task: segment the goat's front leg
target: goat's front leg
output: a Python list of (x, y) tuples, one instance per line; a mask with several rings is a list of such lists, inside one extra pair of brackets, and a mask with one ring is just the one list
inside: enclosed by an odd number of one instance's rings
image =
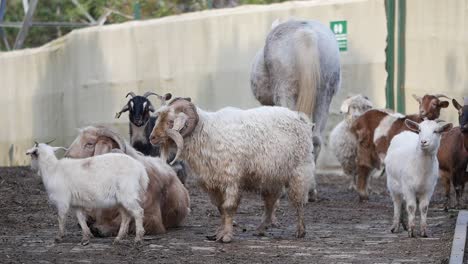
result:
[(406, 196), (406, 204), (407, 202), (406, 208), (408, 215), (408, 236), (410, 237), (414, 237), (415, 221), (416, 206), (417, 206), (416, 200), (414, 196), (414, 194), (409, 194), (407, 198)]
[(57, 208), (58, 210), (58, 216), (59, 232), (55, 238), (55, 241), (58, 242), (62, 241), (65, 231), (66, 218), (69, 208), (68, 206), (61, 206)]
[(82, 230), (82, 239), (81, 244), (84, 246), (89, 244), (89, 241), (92, 236), (92, 234), (86, 222), (86, 216), (81, 208), (78, 208), (74, 211), (76, 211), (76, 216), (78, 220), (80, 226)]
[(233, 219), (236, 213), (240, 200), (240, 196), (239, 189), (235, 186), (230, 186), (225, 189), (224, 195), (224, 201), (221, 207), (221, 212), (223, 221), (222, 226), (223, 224), (222, 230), (218, 231), (216, 238), (216, 240), (220, 242), (227, 243), (231, 242), (233, 238)]
[(425, 197), (421, 197), (419, 201), (419, 205), (421, 220), (420, 224), (421, 232), (421, 236), (423, 237), (427, 237), (427, 214), (429, 205), (430, 197), (424, 196)]

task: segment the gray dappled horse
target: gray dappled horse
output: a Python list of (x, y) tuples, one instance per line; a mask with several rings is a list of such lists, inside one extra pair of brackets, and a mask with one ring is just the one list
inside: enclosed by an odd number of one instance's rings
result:
[(340, 69), (339, 48), (334, 35), (330, 29), (317, 21), (305, 20), (290, 20), (283, 23), (274, 22), (266, 40), (265, 46), (256, 54), (251, 71), (251, 88), (254, 95), (261, 104), (283, 106), (306, 113), (315, 124), (314, 135), (315, 160), (320, 153), (323, 132), (325, 128), (328, 116), (330, 103), (340, 86), (341, 76)]

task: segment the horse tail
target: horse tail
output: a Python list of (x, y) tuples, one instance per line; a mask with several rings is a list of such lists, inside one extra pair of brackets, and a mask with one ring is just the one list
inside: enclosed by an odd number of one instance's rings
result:
[(321, 81), (321, 73), (320, 56), (318, 46), (318, 39), (316, 33), (310, 30), (299, 30), (297, 33), (295, 45), (296, 66), (298, 79), (298, 96), (296, 110), (305, 113), (311, 118), (315, 107), (317, 91)]

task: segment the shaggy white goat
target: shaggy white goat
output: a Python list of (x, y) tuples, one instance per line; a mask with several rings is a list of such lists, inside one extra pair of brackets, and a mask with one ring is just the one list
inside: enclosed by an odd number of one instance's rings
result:
[(62, 147), (52, 147), (43, 143), (37, 144), (25, 154), (31, 155), (33, 168), (39, 171), (50, 200), (56, 207), (58, 211), (59, 232), (55, 241), (60, 241), (63, 237), (65, 229), (65, 222), (67, 213), (71, 207), (75, 210), (78, 221), (82, 229), (82, 244), (87, 245), (92, 235), (86, 223), (85, 208), (105, 208), (118, 207), (122, 218), (119, 232), (114, 242), (118, 242), (126, 235), (131, 218), (128, 213), (135, 219), (135, 225), (136, 233), (135, 242), (141, 242), (144, 232), (143, 223), (143, 210), (140, 204), (142, 194), (148, 186), (148, 177), (144, 165), (127, 155), (115, 153), (106, 154), (84, 159), (71, 159), (65, 158), (58, 161), (54, 152)]
[(421, 229), (421, 236), (427, 237), (427, 214), (429, 203), (438, 179), (439, 169), (437, 154), (440, 143), (441, 133), (449, 130), (452, 126), (451, 123), (440, 126), (436, 121), (426, 120), (419, 124), (411, 120), (407, 119), (404, 124), (410, 129), (418, 133), (418, 134), (409, 131), (405, 131), (395, 136), (391, 142), (385, 159), (387, 178), (387, 186), (393, 200), (394, 206), (394, 212), (393, 223), (391, 227), (391, 232), (398, 232), (401, 220), (401, 210), (402, 204), (406, 203), (406, 209), (408, 216), (408, 233), (410, 237), (414, 237), (415, 220), (415, 216), (418, 200), (421, 219), (420, 227)]
[(356, 159), (358, 143), (357, 139), (350, 129), (355, 118), (373, 107), (372, 102), (365, 96), (359, 94), (345, 99), (341, 105), (340, 112), (346, 114), (344, 120), (337, 124), (330, 134), (329, 143), (332, 151), (342, 166), (344, 173), (349, 178), (349, 189), (356, 189), (356, 184), (357, 168)]
[(315, 191), (314, 160), (312, 139), (313, 125), (305, 114), (292, 111), (283, 107), (261, 107), (248, 110), (242, 110), (230, 107), (214, 112), (206, 112), (198, 108), (190, 101), (180, 98), (157, 110), (159, 116), (150, 138), (152, 144), (162, 143), (162, 154), (167, 153), (168, 144), (176, 143), (177, 149), (176, 159), (180, 157), (187, 161), (199, 179), (200, 183), (220, 212), (223, 221), (216, 235), (208, 238), (223, 242), (230, 242), (233, 237), (233, 218), (240, 202), (242, 190), (254, 190), (261, 193), (265, 202), (265, 211), (262, 224), (258, 228), (260, 236), (264, 231), (269, 225), (275, 224), (275, 205), (282, 193), (283, 187), (288, 187), (289, 202), (296, 208), (298, 214), (296, 237), (305, 236), (305, 227), (303, 219), (304, 205), (307, 201), (308, 191), (310, 187)]

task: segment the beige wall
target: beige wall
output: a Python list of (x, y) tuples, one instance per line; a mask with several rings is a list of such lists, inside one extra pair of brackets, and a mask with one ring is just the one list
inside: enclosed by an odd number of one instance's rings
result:
[[(0, 104), (3, 110), (0, 116), (0, 165), (28, 164), (28, 160), (24, 153), (34, 140), (42, 141), (57, 138), (56, 145), (68, 145), (76, 135), (76, 128), (90, 124), (103, 123), (115, 125), (126, 135), (128, 120), (126, 114), (119, 120), (114, 119), (114, 115), (126, 101), (123, 96), (129, 91), (140, 93), (150, 90), (162, 93), (167, 92), (182, 96), (190, 96), (201, 107), (210, 110), (215, 110), (225, 106), (252, 107), (259, 105), (251, 94), (249, 83), (249, 71), (254, 54), (263, 44), (272, 22), (278, 18), (296, 17), (319, 20), (328, 25), (331, 20), (348, 20), (348, 51), (342, 53), (343, 76), (342, 89), (332, 103), (332, 111), (329, 124), (334, 125), (339, 119), (337, 114), (340, 102), (346, 95), (360, 92), (368, 95), (380, 107), (384, 106), (385, 98), (384, 91), (386, 76), (385, 63), (386, 20), (383, 0), (322, 0), (320, 1), (294, 2), (265, 6), (245, 6), (232, 9), (208, 11), (164, 18), (156, 20), (138, 21), (121, 24), (77, 30), (68, 35), (41, 48), (4, 53), (0, 54), (0, 80), (1, 89)], [(324, 152), (321, 163), (329, 159), (330, 155)]]
[[(407, 1), (406, 42), (406, 80), (405, 84), (406, 100), (406, 109), (408, 113), (414, 113), (418, 110), (416, 101), (410, 95), (414, 93), (420, 95), (427, 93), (442, 93), (456, 99), (459, 103), (463, 103), (463, 96), (468, 96), (468, 77), (467, 73), (468, 67), (468, 1), (462, 0), (441, 1), (437, 0), (413, 0)], [(441, 118), (458, 125), (457, 112), (450, 102), (449, 108), (442, 111)]]

